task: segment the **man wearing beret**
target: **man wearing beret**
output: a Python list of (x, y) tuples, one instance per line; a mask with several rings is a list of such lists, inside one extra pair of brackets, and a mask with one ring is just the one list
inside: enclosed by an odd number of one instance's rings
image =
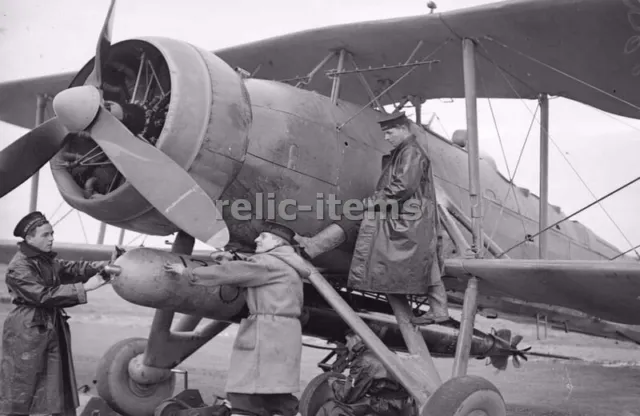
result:
[(226, 387), (227, 397), (232, 406), (231, 413), (237, 415), (269, 416), (273, 415), (294, 416), (298, 413), (298, 400), (292, 393), (299, 391), (302, 336), (300, 317), (303, 305), (303, 278), (309, 275), (310, 269), (295, 248), (294, 231), (279, 223), (265, 221), (257, 238), (255, 254), (235, 261), (229, 261), (231, 256), (228, 252), (217, 256), (227, 258), (219, 264), (189, 269), (180, 263), (165, 263), (165, 271), (189, 278), (193, 284), (206, 286), (233, 285), (247, 288), (246, 296), (249, 316), (241, 321), (232, 351)]
[(25, 216), (15, 227), (14, 236), (22, 238), (18, 251), (9, 263), (6, 274), (6, 283), (15, 306), (4, 321), (2, 341), (2, 359), (0, 369), (0, 414), (17, 415), (41, 414), (74, 415), (79, 403), (71, 347), (70, 333), (64, 308), (87, 303), (87, 293), (100, 287), (107, 282), (98, 274), (110, 262), (67, 261), (56, 258), (56, 253), (52, 251), (54, 233), (51, 225), (42, 213), (36, 211)]

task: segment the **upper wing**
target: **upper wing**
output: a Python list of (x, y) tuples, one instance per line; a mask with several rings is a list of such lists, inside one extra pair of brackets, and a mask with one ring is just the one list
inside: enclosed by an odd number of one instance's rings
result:
[[(479, 97), (536, 98), (539, 93), (563, 96), (615, 113), (632, 117), (640, 117), (640, 97), (635, 92), (640, 64), (640, 38), (640, 3), (634, 0), (521, 0), (492, 4), (444, 13), (336, 26), (297, 33), (217, 51), (219, 56), (233, 66), (239, 66), (251, 72), (259, 66), (256, 77), (280, 80), (306, 75), (330, 52), (344, 48), (352, 54), (359, 68), (388, 66), (406, 62), (419, 41), (424, 42), (413, 59), (422, 60), (427, 57), (441, 61), (437, 64), (420, 66), (393, 88), (390, 95), (380, 98), (384, 105), (411, 94), (424, 98), (464, 97), (461, 38), (470, 37), (478, 41), (477, 77)], [(341, 83), (340, 98), (357, 103), (367, 103), (371, 99), (354, 74)], [(362, 74), (373, 89), (381, 90), (387, 80), (395, 81), (410, 68), (366, 72)], [(319, 73), (309, 85), (310, 89), (329, 96), (332, 81)], [(353, 69), (348, 58), (345, 62), (346, 69)], [(337, 67), (334, 59), (328, 68)]]
[[(221, 50), (214, 52), (232, 66), (255, 72), (258, 78), (284, 80), (307, 75), (332, 51), (346, 49), (354, 58), (345, 60), (345, 69), (362, 68), (388, 66), (406, 62), (418, 44), (422, 42), (412, 60), (433, 59), (439, 63), (419, 66), (380, 99), (383, 104), (399, 101), (409, 93), (426, 99), (445, 97), (464, 98), (461, 38), (470, 37), (478, 42), (477, 76), (479, 97), (534, 98), (540, 93), (567, 97), (615, 114), (640, 118), (640, 97), (635, 92), (640, 66), (640, 3), (635, 0), (516, 0), (443, 13), (379, 21), (348, 24), (299, 32)], [(41, 86), (54, 93), (67, 86), (72, 77), (69, 73), (56, 76), (25, 80), (18, 83), (0, 84), (0, 120), (32, 128), (35, 109), (35, 93)], [(410, 67), (363, 72), (365, 79), (373, 91), (382, 91), (389, 83), (398, 80)], [(355, 74), (349, 74), (341, 84), (340, 98), (363, 105), (371, 99)], [(326, 95), (330, 95), (332, 80), (319, 72), (306, 87)], [(325, 67), (336, 68), (336, 58)]]
[(527, 302), (558, 306), (582, 312), (588, 315), (614, 322), (633, 325), (640, 325), (640, 264), (632, 262), (550, 260), (446, 259), (445, 264), (445, 276), (458, 278), (445, 280), (447, 288), (461, 291), (465, 290), (467, 280), (472, 276), (477, 276), (479, 281), (479, 293), (488, 296), (513, 298)]
[[(33, 129), (35, 126), (37, 103), (37, 98), (39, 94), (45, 94), (52, 97), (62, 90), (68, 88), (75, 74), (71, 72), (2, 83), (0, 83), (0, 120), (9, 123), (26, 128)], [(45, 121), (55, 115), (50, 105), (46, 107), (45, 116)]]

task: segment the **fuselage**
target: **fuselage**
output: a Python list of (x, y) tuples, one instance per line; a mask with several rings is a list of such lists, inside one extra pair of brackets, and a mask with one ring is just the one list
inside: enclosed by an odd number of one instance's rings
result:
[[(163, 38), (123, 41), (111, 47), (110, 60), (121, 78), (110, 98), (116, 100), (121, 96), (143, 97), (142, 90), (136, 91), (136, 84), (147, 85), (145, 94), (164, 105), (147, 120), (146, 140), (156, 146), (189, 172), (211, 198), (220, 202), (229, 231), (230, 245), (251, 250), (262, 219), (284, 221), (301, 235), (313, 235), (338, 219), (349, 201), (360, 201), (373, 193), (380, 173), (382, 156), (391, 150), (377, 123), (380, 113), (371, 108), (339, 100), (334, 104), (329, 97), (281, 82), (242, 77), (215, 55), (182, 42)], [(78, 170), (53, 169), (53, 175), (64, 199), (72, 206), (105, 223), (150, 235), (167, 235), (179, 230), (107, 164)], [(538, 231), (539, 199), (526, 190), (510, 184), (488, 161), (482, 160), (480, 164), (483, 205), (483, 229), (503, 251)], [(424, 136), (433, 166), (436, 185), (461, 212), (469, 216), (467, 151), (420, 126), (413, 125), (414, 134)], [(548, 231), (548, 257), (552, 259), (607, 259), (619, 254), (617, 250), (579, 223), (569, 220)], [(315, 259), (319, 266), (342, 274), (349, 267), (355, 232), (339, 249)], [(509, 252), (510, 258), (537, 258), (537, 238)], [(83, 154), (96, 144), (77, 138), (67, 144), (65, 152)], [(92, 67), (90, 61), (71, 84), (81, 86)], [(136, 75), (144, 65), (155, 68), (154, 76), (137, 80)], [(549, 222), (553, 223), (564, 217), (557, 206), (549, 206)], [(452, 248), (447, 256), (459, 256)], [(462, 231), (470, 241), (470, 234), (461, 226)], [(347, 77), (342, 82), (358, 82)]]
[[(376, 122), (380, 114), (367, 108), (341, 128), (336, 128), (361, 110), (360, 106), (340, 101), (333, 105), (328, 97), (271, 81), (247, 80), (246, 85), (251, 98), (253, 117), (246, 157), (242, 169), (222, 197), (230, 202), (243, 199), (261, 207), (263, 216), (272, 215), (274, 206), (290, 198), (300, 205), (314, 207), (310, 212), (297, 211), (291, 206), (286, 214), (296, 213), (296, 219), (289, 224), (300, 234), (313, 235), (331, 223), (329, 208), (324, 202), (331, 193), (338, 201), (359, 200), (372, 194), (381, 171), (381, 157), (390, 151)], [(481, 159), (480, 166), (483, 203), (483, 230), (504, 250), (538, 232), (539, 198), (525, 189), (512, 184), (486, 159)], [(421, 126), (413, 124), (413, 132), (426, 138), (437, 187), (464, 213), (470, 217), (467, 151)], [(620, 252), (577, 221), (566, 221), (548, 231), (548, 259), (609, 259)], [(344, 272), (349, 264), (352, 245), (346, 245), (316, 260), (319, 265), (339, 273)], [(238, 221), (227, 209), (226, 220), (234, 240), (250, 244), (256, 232), (246, 221)], [(538, 258), (538, 238), (509, 251), (510, 258)], [(549, 224), (565, 217), (557, 206), (549, 205)], [(462, 223), (457, 223), (469, 242), (472, 238)], [(451, 250), (446, 256), (457, 256)]]

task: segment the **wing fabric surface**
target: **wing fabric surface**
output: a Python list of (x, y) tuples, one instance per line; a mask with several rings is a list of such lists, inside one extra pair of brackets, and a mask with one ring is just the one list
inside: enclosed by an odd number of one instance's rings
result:
[[(464, 96), (462, 68), (461, 38), (470, 37), (478, 42), (477, 76), (480, 97), (511, 98), (535, 98), (541, 93), (567, 97), (615, 114), (640, 119), (640, 96), (635, 92), (640, 72), (640, 2), (636, 0), (516, 0), (442, 13), (342, 25), (304, 31), (215, 51), (223, 59), (233, 67), (239, 66), (264, 79), (284, 80), (307, 75), (329, 52), (345, 48), (354, 58), (345, 60), (345, 69), (363, 68), (396, 65), (407, 60), (420, 41), (422, 45), (414, 56), (415, 61), (428, 57), (439, 62), (420, 66), (380, 99), (384, 105), (411, 94), (427, 99), (447, 97), (460, 98)], [(69, 85), (73, 75), (67, 74), (0, 84), (0, 120), (32, 129), (34, 121), (36, 92), (55, 93)], [(341, 86), (340, 99), (365, 105), (371, 99), (355, 74), (345, 75)], [(365, 79), (373, 91), (380, 91), (404, 74), (409, 68), (363, 72)], [(325, 95), (331, 94), (332, 81), (321, 72), (306, 87)], [(336, 67), (336, 58), (329, 62), (323, 70)]]
[[(468, 36), (478, 41), (477, 78), (480, 97), (512, 98), (537, 98), (539, 92), (562, 96), (583, 102), (609, 112), (636, 118), (640, 117), (640, 97), (635, 93), (640, 65), (640, 2), (633, 0), (522, 0), (491, 4), (446, 13), (344, 25), (297, 33), (217, 51), (218, 55), (232, 65), (252, 71), (260, 65), (256, 77), (280, 80), (308, 74), (328, 51), (344, 48), (352, 54), (359, 68), (387, 66), (405, 62), (419, 42), (424, 41), (414, 59), (421, 60), (428, 56), (441, 62), (419, 67), (380, 99), (385, 105), (410, 93), (427, 99), (445, 97), (464, 98), (461, 39)], [(363, 104), (369, 102), (369, 96), (352, 73), (342, 81), (340, 99)], [(362, 73), (372, 89), (381, 91), (388, 80), (394, 81), (409, 69), (403, 68)], [(307, 87), (329, 96), (331, 89), (331, 79), (318, 75)], [(346, 60), (346, 70), (353, 69), (350, 60)], [(326, 69), (337, 66), (335, 60), (329, 63)], [(566, 76), (544, 65), (550, 66), (570, 76)], [(491, 59), (503, 69), (498, 71)], [(578, 79), (592, 87), (570, 78)]]
[(571, 309), (612, 322), (634, 325), (640, 324), (640, 264), (633, 262), (555, 260), (551, 261), (539, 260), (463, 259), (446, 259), (445, 264), (445, 275), (456, 279), (446, 278), (445, 283), (448, 289), (464, 291), (468, 279), (473, 275), (478, 276), (480, 293), (488, 296), (516, 298), (523, 301), (558, 306)]

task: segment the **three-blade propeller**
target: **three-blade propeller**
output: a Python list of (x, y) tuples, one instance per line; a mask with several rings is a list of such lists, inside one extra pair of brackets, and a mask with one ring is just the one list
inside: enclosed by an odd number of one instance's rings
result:
[(193, 178), (180, 166), (156, 147), (136, 137), (113, 115), (103, 106), (102, 93), (103, 73), (111, 43), (115, 0), (112, 0), (98, 43), (94, 67), (84, 86), (71, 88), (60, 92), (53, 100), (55, 117), (32, 130), (0, 152), (0, 199), (33, 175), (63, 147), (70, 134), (85, 130), (102, 149), (108, 158), (137, 191), (165, 217), (185, 232), (208, 244), (217, 233), (226, 227), (221, 214), (215, 204)]

